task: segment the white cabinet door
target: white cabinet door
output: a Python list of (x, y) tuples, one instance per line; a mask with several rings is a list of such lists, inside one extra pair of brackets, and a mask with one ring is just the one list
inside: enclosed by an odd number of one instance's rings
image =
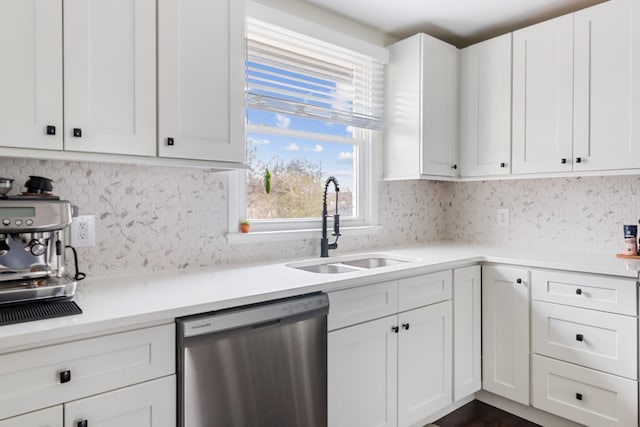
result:
[(188, 1), (172, 0), (158, 0), (158, 150), (160, 157), (166, 157), (243, 162), (245, 157), (244, 130), (245, 115), (244, 106), (244, 73), (245, 47), (244, 2), (233, 0), (192, 0)]
[(0, 427), (63, 427), (63, 409), (62, 404), (54, 407), (49, 408), (33, 412), (23, 415), (7, 419), (0, 421)]
[(462, 176), (506, 175), (510, 173), (511, 151), (511, 77), (512, 35), (509, 33), (466, 48), (461, 51), (460, 80), (460, 171)]
[(64, 150), (152, 156), (156, 154), (156, 8), (154, 0), (65, 0), (64, 9), (64, 118), (65, 122), (64, 139)]
[(572, 170), (572, 151), (573, 137), (572, 133), (573, 111), (573, 15), (566, 15), (517, 31), (513, 33), (513, 125), (512, 148), (513, 158), (512, 170), (513, 174), (524, 173), (559, 172)]
[(497, 266), (482, 266), (482, 331), (483, 389), (529, 406), (529, 283), (529, 271), (523, 269)]
[(457, 401), (476, 392), (481, 389), (481, 267), (473, 266), (454, 270), (453, 297), (453, 391), (454, 401)]
[(452, 177), (457, 176), (458, 94), (458, 73), (459, 53), (457, 48), (425, 34), (418, 34), (390, 46), (390, 61), (386, 68), (385, 132), (384, 157), (385, 179), (414, 179), (424, 175)]
[(575, 161), (574, 170), (595, 170), (640, 168), (640, 38), (640, 3), (636, 0), (613, 0), (575, 13), (575, 92), (574, 151)]
[(454, 177), (458, 175), (457, 156), (458, 134), (458, 90), (459, 52), (457, 48), (425, 34), (421, 34), (421, 40), (422, 114), (421, 120), (422, 138), (422, 174)]
[(328, 426), (333, 427), (391, 427), (396, 425), (397, 367), (397, 352), (398, 346), (397, 315), (387, 317), (328, 333)]
[(384, 176), (388, 179), (415, 179), (420, 177), (421, 167), (421, 111), (420, 104), (421, 100), (420, 51), (420, 35), (416, 35), (389, 46), (389, 61), (385, 69), (385, 122), (383, 150), (384, 168)]
[(62, 4), (61, 0), (40, 1), (4, 0), (0, 4), (0, 57), (3, 61), (0, 70), (0, 145), (10, 147), (61, 150), (63, 146), (62, 139)]
[(450, 300), (437, 304), (401, 313), (398, 317), (400, 323), (398, 362), (398, 427), (413, 425), (446, 406), (452, 402), (452, 304)]
[(88, 426), (95, 427), (176, 427), (176, 377), (172, 376), (128, 387), (72, 402), (64, 405), (64, 427), (76, 427), (80, 421), (86, 420)]

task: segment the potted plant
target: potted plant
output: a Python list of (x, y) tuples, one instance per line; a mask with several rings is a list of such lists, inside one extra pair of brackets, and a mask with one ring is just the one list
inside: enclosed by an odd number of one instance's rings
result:
[(250, 229), (250, 221), (247, 219), (243, 219), (245, 220), (240, 221), (240, 229), (242, 233), (248, 233)]

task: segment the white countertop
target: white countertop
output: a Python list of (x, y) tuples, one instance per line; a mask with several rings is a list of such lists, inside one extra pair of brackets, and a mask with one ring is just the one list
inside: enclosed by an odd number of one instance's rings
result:
[[(88, 279), (79, 283), (75, 300), (83, 310), (83, 314), (0, 327), (0, 353), (81, 337), (171, 322), (177, 317), (318, 291), (331, 291), (381, 281), (484, 262), (499, 263), (638, 278), (639, 262), (616, 258), (615, 254), (601, 254), (512, 248), (445, 242), (411, 247), (383, 249), (358, 253), (380, 253), (415, 258), (416, 261), (374, 269), (337, 274), (320, 274), (290, 268), (285, 265), (302, 259), (256, 264), (238, 265), (229, 267)], [(351, 255), (337, 251), (330, 254), (333, 259)]]

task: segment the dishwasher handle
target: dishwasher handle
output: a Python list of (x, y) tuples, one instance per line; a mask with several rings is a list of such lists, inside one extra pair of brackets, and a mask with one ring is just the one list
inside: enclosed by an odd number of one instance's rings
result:
[(267, 302), (261, 304), (236, 308), (217, 312), (177, 319), (178, 331), (182, 338), (194, 337), (236, 329), (254, 325), (259, 328), (265, 324), (276, 323), (286, 319), (292, 321), (294, 317), (300, 320), (327, 315), (329, 308), (329, 301), (327, 295), (323, 293), (318, 293), (305, 296)]

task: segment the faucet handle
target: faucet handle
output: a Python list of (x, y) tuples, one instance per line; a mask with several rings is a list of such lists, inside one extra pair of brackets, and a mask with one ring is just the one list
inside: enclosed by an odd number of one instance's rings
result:
[(334, 216), (333, 214), (333, 225), (334, 231), (332, 235), (335, 236), (341, 236), (340, 231), (340, 216), (339, 214), (335, 214)]

